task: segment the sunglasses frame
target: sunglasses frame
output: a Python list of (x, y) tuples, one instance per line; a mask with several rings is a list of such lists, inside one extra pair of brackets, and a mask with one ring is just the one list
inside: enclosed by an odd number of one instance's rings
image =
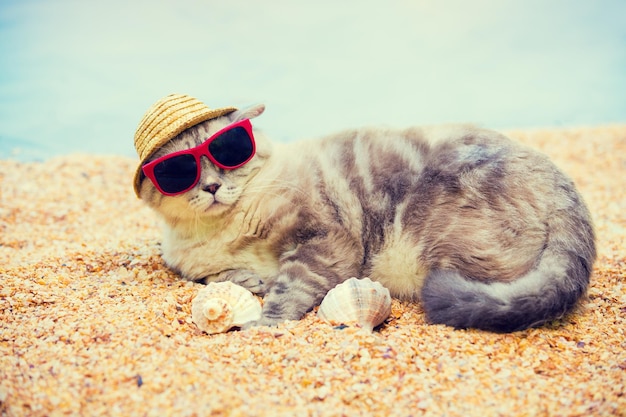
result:
[[(242, 120), (232, 123), (216, 132), (196, 147), (167, 154), (143, 165), (142, 170), (145, 176), (149, 178), (158, 191), (164, 195), (172, 196), (184, 193), (195, 187), (200, 179), (202, 166), (201, 161), (201, 156), (206, 156), (213, 164), (222, 169), (227, 170), (234, 170), (248, 163), (254, 156), (256, 152), (256, 146), (251, 123), (249, 119), (242, 119)], [(161, 188), (154, 173), (155, 167), (162, 162), (180, 155), (192, 155), (196, 163), (196, 177), (192, 184), (184, 190), (176, 192), (167, 192)], [(252, 146), (252, 150), (250, 156), (244, 161), (234, 166), (228, 166), (223, 164), (216, 160), (209, 150), (209, 145), (216, 139), (226, 132), (242, 126), (248, 135)]]

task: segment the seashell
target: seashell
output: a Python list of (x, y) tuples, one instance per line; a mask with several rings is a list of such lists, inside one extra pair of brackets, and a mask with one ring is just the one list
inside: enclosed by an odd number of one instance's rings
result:
[(212, 282), (198, 292), (192, 303), (192, 319), (199, 329), (209, 334), (222, 333), (234, 327), (239, 327), (248, 322), (260, 319), (262, 309), (261, 302), (248, 290), (229, 281), (223, 282)]
[(389, 290), (379, 283), (366, 278), (362, 279), (350, 278), (329, 291), (321, 303), (317, 313), (319, 317), (334, 324), (342, 324), (355, 323), (370, 331), (384, 321), (391, 313), (391, 299)]

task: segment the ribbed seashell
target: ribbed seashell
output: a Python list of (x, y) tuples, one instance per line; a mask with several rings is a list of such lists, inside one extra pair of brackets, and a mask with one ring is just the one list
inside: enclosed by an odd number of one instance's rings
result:
[(319, 317), (333, 324), (356, 324), (369, 331), (383, 322), (391, 313), (391, 299), (389, 290), (379, 283), (366, 278), (362, 279), (350, 278), (329, 291), (321, 303), (317, 313)]
[(234, 327), (239, 327), (246, 323), (260, 318), (262, 309), (260, 301), (248, 290), (229, 281), (216, 283), (212, 282), (200, 290), (192, 302), (192, 319), (199, 329), (209, 334), (222, 333)]

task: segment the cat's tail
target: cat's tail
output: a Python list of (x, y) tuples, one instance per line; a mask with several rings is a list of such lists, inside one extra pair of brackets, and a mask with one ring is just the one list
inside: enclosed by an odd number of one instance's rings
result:
[(422, 301), (427, 317), (431, 323), (451, 325), (456, 328), (475, 328), (497, 332), (511, 332), (541, 325), (551, 320), (560, 318), (574, 307), (579, 299), (586, 293), (595, 257), (595, 248), (592, 232), (572, 246), (564, 249), (562, 240), (559, 245), (549, 241), (536, 267), (523, 276), (509, 283), (487, 283), (466, 278), (456, 271), (436, 270), (429, 273), (422, 290)]

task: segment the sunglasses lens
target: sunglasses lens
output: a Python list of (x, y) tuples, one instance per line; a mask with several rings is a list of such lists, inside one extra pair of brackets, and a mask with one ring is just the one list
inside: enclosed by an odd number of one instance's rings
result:
[(209, 144), (208, 149), (215, 160), (220, 164), (226, 167), (236, 167), (246, 162), (252, 156), (254, 149), (252, 140), (247, 131), (242, 127), (236, 127), (225, 132), (216, 138)]
[(154, 176), (162, 190), (168, 193), (177, 193), (182, 192), (190, 188), (195, 184), (197, 177), (197, 165), (194, 155), (182, 154), (165, 160), (157, 164), (154, 168)]

